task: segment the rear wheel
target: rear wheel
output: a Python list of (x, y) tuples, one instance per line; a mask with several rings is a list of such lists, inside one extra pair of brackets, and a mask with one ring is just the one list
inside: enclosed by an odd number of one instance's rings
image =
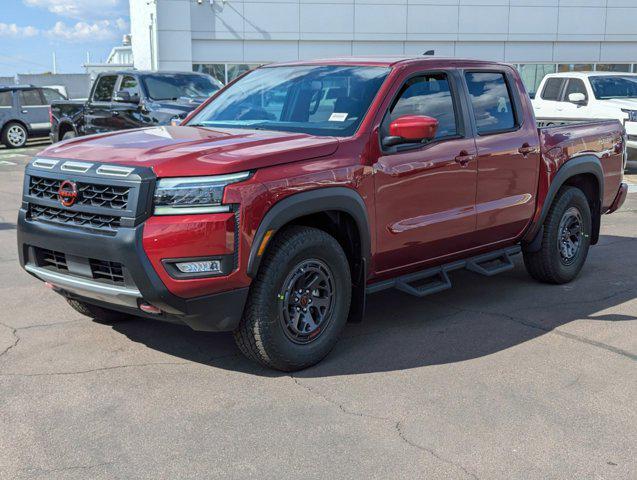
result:
[(557, 284), (568, 283), (576, 277), (585, 263), (590, 245), (591, 219), (590, 207), (587, 199), (582, 191), (574, 187), (564, 187), (560, 191), (551, 208), (544, 223), (544, 231), (540, 250), (536, 252), (524, 252), (524, 260), (527, 270), (532, 277), (542, 282)]
[(5, 127), (3, 131), (1, 140), (3, 144), (9, 148), (19, 148), (23, 147), (26, 143), (28, 139), (28, 133), (26, 127), (19, 123), (15, 122), (11, 122)]
[(127, 320), (132, 318), (130, 315), (83, 302), (75, 299), (67, 298), (67, 301), (72, 308), (83, 315), (108, 323), (113, 323)]
[(307, 227), (292, 227), (277, 235), (264, 260), (252, 286), (241, 323), (234, 333), (236, 344), (247, 357), (268, 367), (284, 371), (295, 371), (316, 364), (330, 352), (347, 320), (351, 296), (351, 281), (348, 260), (340, 245), (333, 237), (321, 230)]

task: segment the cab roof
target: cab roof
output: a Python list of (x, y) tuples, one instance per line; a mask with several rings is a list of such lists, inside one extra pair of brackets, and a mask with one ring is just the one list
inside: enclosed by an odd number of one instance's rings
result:
[(430, 56), (353, 56), (351, 57), (337, 57), (309, 60), (301, 60), (286, 62), (268, 64), (263, 66), (265, 68), (283, 66), (320, 66), (325, 65), (336, 66), (340, 65), (347, 66), (369, 66), (388, 67), (420, 63), (424, 64), (429, 63), (443, 64), (448, 63), (450, 67), (473, 65), (473, 66), (494, 65), (507, 65), (502, 63), (471, 59)]

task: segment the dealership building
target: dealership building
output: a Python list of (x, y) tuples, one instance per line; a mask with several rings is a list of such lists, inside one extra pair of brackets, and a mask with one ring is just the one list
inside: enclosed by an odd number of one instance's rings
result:
[(574, 70), (637, 71), (637, 0), (213, 0), (130, 0), (132, 44), (134, 64), (137, 69), (194, 70), (209, 73), (225, 83), (246, 70), (264, 63), (335, 56), (366, 55), (420, 55), (426, 52), (441, 56), (487, 59), (517, 64), (529, 91), (534, 92), (545, 73)]

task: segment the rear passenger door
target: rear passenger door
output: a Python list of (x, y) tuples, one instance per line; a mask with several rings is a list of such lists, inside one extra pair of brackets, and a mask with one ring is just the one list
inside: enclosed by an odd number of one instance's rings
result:
[(48, 107), (39, 89), (20, 89), (18, 97), (20, 117), (28, 126), (31, 132), (39, 132), (48, 131), (50, 128), (49, 112)]
[(102, 133), (114, 130), (112, 123), (112, 100), (118, 77), (117, 75), (104, 75), (97, 78), (90, 100), (89, 98), (85, 112), (85, 130), (86, 134)]
[(476, 232), (475, 245), (480, 246), (515, 238), (523, 232), (534, 213), (540, 157), (539, 152), (539, 136), (530, 111), (525, 113), (523, 109), (530, 109), (529, 104), (521, 101), (513, 73), (504, 70), (470, 70), (463, 72), (473, 113), (473, 122), (476, 135), (477, 157)]

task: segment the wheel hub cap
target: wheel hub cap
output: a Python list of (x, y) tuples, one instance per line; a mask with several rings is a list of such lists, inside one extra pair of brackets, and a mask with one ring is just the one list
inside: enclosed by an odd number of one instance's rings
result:
[(7, 134), (8, 139), (12, 145), (19, 145), (24, 142), (25, 134), (24, 130), (17, 126), (9, 127)]
[(572, 263), (575, 259), (581, 247), (583, 236), (581, 212), (575, 207), (570, 207), (564, 214), (560, 222), (559, 229), (559, 245), (558, 245), (561, 258), (563, 263), (568, 264)]
[(283, 285), (284, 291), (279, 295), (281, 318), (286, 336), (296, 343), (309, 343), (317, 338), (324, 330), (330, 320), (333, 307), (335, 294), (333, 276), (331, 271), (325, 263), (316, 259), (309, 259), (298, 264), (287, 277)]

